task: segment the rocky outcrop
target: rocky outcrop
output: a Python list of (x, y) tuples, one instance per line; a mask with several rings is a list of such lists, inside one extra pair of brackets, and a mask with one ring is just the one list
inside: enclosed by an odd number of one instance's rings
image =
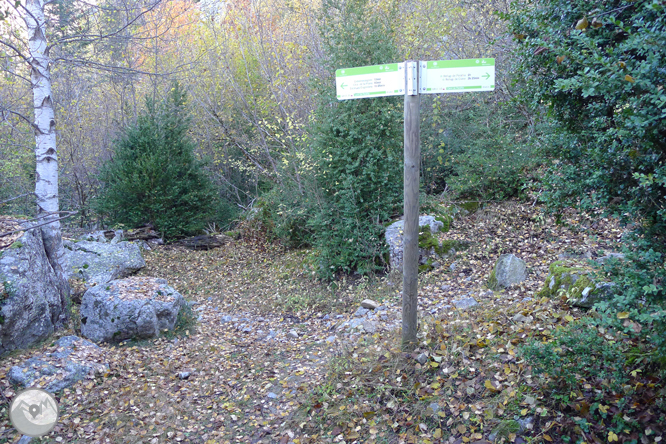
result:
[(81, 279), (89, 286), (104, 284), (112, 280), (126, 277), (145, 267), (145, 262), (141, 254), (141, 249), (138, 244), (131, 242), (115, 242), (81, 241), (74, 242), (66, 241), (64, 245), (68, 264), (68, 278), (73, 277)]
[(115, 280), (103, 285), (98, 285), (87, 290), (82, 299), (80, 310), (82, 335), (96, 342), (114, 342), (132, 338), (149, 338), (158, 336), (162, 330), (172, 330), (175, 326), (178, 314), (184, 302), (183, 297), (163, 279), (144, 277), (132, 277), (125, 279)]
[(51, 352), (31, 358), (19, 365), (11, 368), (7, 376), (11, 383), (24, 387), (31, 387), (38, 384), (45, 390), (53, 393), (69, 387), (78, 381), (98, 373), (103, 373), (109, 369), (108, 363), (103, 362), (103, 349), (87, 340), (74, 336), (65, 336), (56, 341), (54, 348)]
[(488, 287), (493, 290), (499, 290), (524, 281), (527, 277), (527, 270), (525, 262), (512, 254), (503, 254), (498, 259), (488, 281)]
[(0, 251), (0, 355), (12, 350), (24, 348), (47, 337), (66, 323), (68, 317), (67, 304), (70, 285), (56, 274), (47, 258), (39, 229), (33, 229), (26, 232), (7, 249)]
[[(448, 232), (451, 222), (451, 217), (419, 216), (419, 271), (426, 271), (438, 267), (444, 258), (455, 253), (455, 250), (461, 248), (463, 245), (455, 241), (440, 241), (433, 235), (441, 231)], [(385, 239), (389, 248), (389, 262), (391, 270), (402, 270), (404, 243), (403, 237), (404, 231), (404, 221), (400, 220), (390, 225), (386, 230), (385, 235)]]

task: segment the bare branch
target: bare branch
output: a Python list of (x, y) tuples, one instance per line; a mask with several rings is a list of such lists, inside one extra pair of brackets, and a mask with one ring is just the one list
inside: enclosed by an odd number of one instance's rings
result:
[(62, 220), (70, 217), (78, 213), (78, 211), (74, 211), (66, 212), (57, 212), (60, 213), (69, 213), (65, 215), (65, 216), (50, 220), (46, 222), (26, 228), (2, 233), (0, 233), (0, 237), (4, 237), (18, 232), (23, 232), (31, 230), (42, 226), (47, 225), (53, 222)]
[(3, 201), (0, 201), (0, 205), (4, 204), (6, 203), (20, 198), (23, 197), (31, 195), (35, 196), (35, 193), (33, 192), (29, 192), (31, 193), (27, 193), (17, 196), (11, 198)]

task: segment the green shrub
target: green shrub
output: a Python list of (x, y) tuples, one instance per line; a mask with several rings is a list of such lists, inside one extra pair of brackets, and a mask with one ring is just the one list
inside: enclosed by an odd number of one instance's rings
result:
[[(582, 385), (591, 381), (600, 381), (599, 387), (609, 392), (618, 392), (627, 378), (625, 368), (626, 360), (618, 344), (605, 338), (597, 329), (593, 323), (588, 321), (578, 321), (556, 331), (553, 336), (553, 341), (547, 342), (531, 341), (520, 347), (521, 354), (532, 367), (534, 375), (546, 377), (540, 380), (552, 397), (566, 404), (571, 394), (579, 391)], [(602, 399), (604, 394), (601, 389), (596, 398)]]
[(126, 128), (120, 138), (115, 141), (113, 157), (102, 169), (101, 178), (104, 185), (96, 204), (97, 210), (109, 218), (111, 222), (134, 226), (151, 223), (168, 239), (180, 237), (201, 231), (215, 215), (216, 209), (223, 218), (228, 209), (220, 205), (211, 182), (202, 169), (203, 165), (193, 156), (194, 144), (187, 134), (190, 120), (185, 109), (185, 94), (176, 83), (165, 99), (159, 104), (147, 99), (145, 112), (137, 118), (136, 123)]
[(507, 17), (512, 32), (519, 44), (520, 71), (527, 82), (523, 98), (533, 104), (536, 113), (543, 106), (548, 107), (550, 131), (544, 151), (552, 160), (543, 182), (545, 199), (553, 209), (573, 206), (588, 211), (603, 209), (606, 215), (618, 217), (624, 224), (630, 224), (635, 235), (624, 238), (628, 261), (621, 265), (606, 269), (616, 284), (616, 298), (599, 306), (608, 324), (618, 324), (615, 311), (627, 311), (649, 328), (638, 330), (656, 346), (659, 355), (666, 359), (664, 300), (666, 296), (666, 271), (664, 262), (666, 251), (666, 132), (666, 16), (663, 1), (603, 1), (594, 3), (594, 9), (585, 1), (546, 0), (533, 7), (516, 6)]
[(443, 192), (445, 185), (459, 197), (483, 200), (502, 200), (519, 195), (523, 187), (525, 172), (538, 164), (535, 147), (527, 140), (527, 119), (516, 111), (513, 104), (498, 103), (486, 97), (471, 95), (461, 98), (434, 98), (431, 109), (425, 107), (422, 128), (422, 144), (423, 182), (427, 192)]
[(331, 85), (335, 69), (393, 62), (400, 59), (394, 41), (395, 11), (384, 12), (374, 9), (368, 0), (326, 0), (321, 8), (323, 12), (321, 33), (326, 62), (327, 76), (317, 86), (318, 109), (310, 132), (317, 166), (317, 191), (311, 198), (316, 204), (307, 225), (313, 232), (313, 242), (320, 253), (320, 276), (329, 278), (339, 271), (367, 273), (381, 267), (386, 247), (382, 237), (384, 230), (383, 223), (400, 210), (402, 190), (402, 98), (391, 97), (338, 101)]

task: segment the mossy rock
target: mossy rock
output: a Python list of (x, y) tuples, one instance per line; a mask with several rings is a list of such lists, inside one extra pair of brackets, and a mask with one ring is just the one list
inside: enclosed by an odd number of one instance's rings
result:
[(435, 217), (435, 219), (443, 224), (443, 226), (441, 230), (443, 232), (449, 232), (452, 226), (453, 221), (453, 217), (449, 215), (440, 215)]
[(464, 202), (460, 204), (460, 207), (464, 210), (470, 213), (474, 213), (481, 207), (481, 203), (477, 201), (467, 201), (469, 202)]
[(590, 266), (583, 263), (566, 260), (554, 262), (549, 268), (549, 273), (542, 288), (537, 294), (538, 297), (555, 297), (562, 294), (574, 305), (586, 308), (590, 308), (598, 300), (604, 297), (604, 292), (609, 288), (607, 284), (596, 282), (593, 276), (594, 269)]

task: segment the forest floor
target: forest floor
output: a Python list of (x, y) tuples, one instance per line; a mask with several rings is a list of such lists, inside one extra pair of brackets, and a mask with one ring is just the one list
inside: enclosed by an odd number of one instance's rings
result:
[[(313, 279), (313, 260), (308, 250), (288, 251), (259, 239), (240, 240), (212, 251), (196, 252), (165, 245), (145, 254), (147, 267), (139, 274), (164, 278), (188, 300), (194, 302), (190, 318), (174, 334), (154, 340), (102, 346), (111, 370), (104, 375), (81, 382), (57, 394), (61, 414), (58, 425), (48, 436), (31, 442), (130, 443), (382, 443), (553, 442), (581, 439), (587, 442), (659, 442), (666, 431), (665, 383), (637, 364), (626, 368), (625, 393), (599, 397), (601, 380), (579, 374), (581, 390), (555, 398), (543, 389), (544, 381), (520, 355), (519, 347), (532, 337), (547, 341), (559, 327), (575, 322), (587, 314), (568, 305), (566, 299), (537, 298), (551, 265), (560, 254), (601, 256), (615, 250), (623, 230), (611, 219), (582, 217), (572, 210), (559, 222), (527, 203), (491, 204), (472, 214), (456, 217), (451, 230), (440, 238), (463, 240), (471, 245), (435, 271), (419, 276), (420, 348), (413, 353), (401, 353), (399, 331), (379, 331), (374, 334), (350, 334), (340, 325), (351, 319), (361, 300), (370, 298), (395, 311), (400, 309), (400, 277), (346, 278), (330, 285)], [(498, 255), (511, 252), (528, 263), (527, 281), (501, 292), (489, 292), (486, 283)], [(17, 391), (4, 379), (11, 366), (51, 346), (52, 340), (33, 349), (15, 353), (0, 361), (0, 389), (9, 400)], [(0, 442), (16, 442), (19, 437), (3, 415), (0, 419)], [(248, 319), (253, 331), (244, 333), (222, 318), (227, 315)], [(480, 305), (467, 310), (451, 308), (451, 301), (473, 296)], [(71, 329), (57, 335), (76, 334), (75, 321)]]

